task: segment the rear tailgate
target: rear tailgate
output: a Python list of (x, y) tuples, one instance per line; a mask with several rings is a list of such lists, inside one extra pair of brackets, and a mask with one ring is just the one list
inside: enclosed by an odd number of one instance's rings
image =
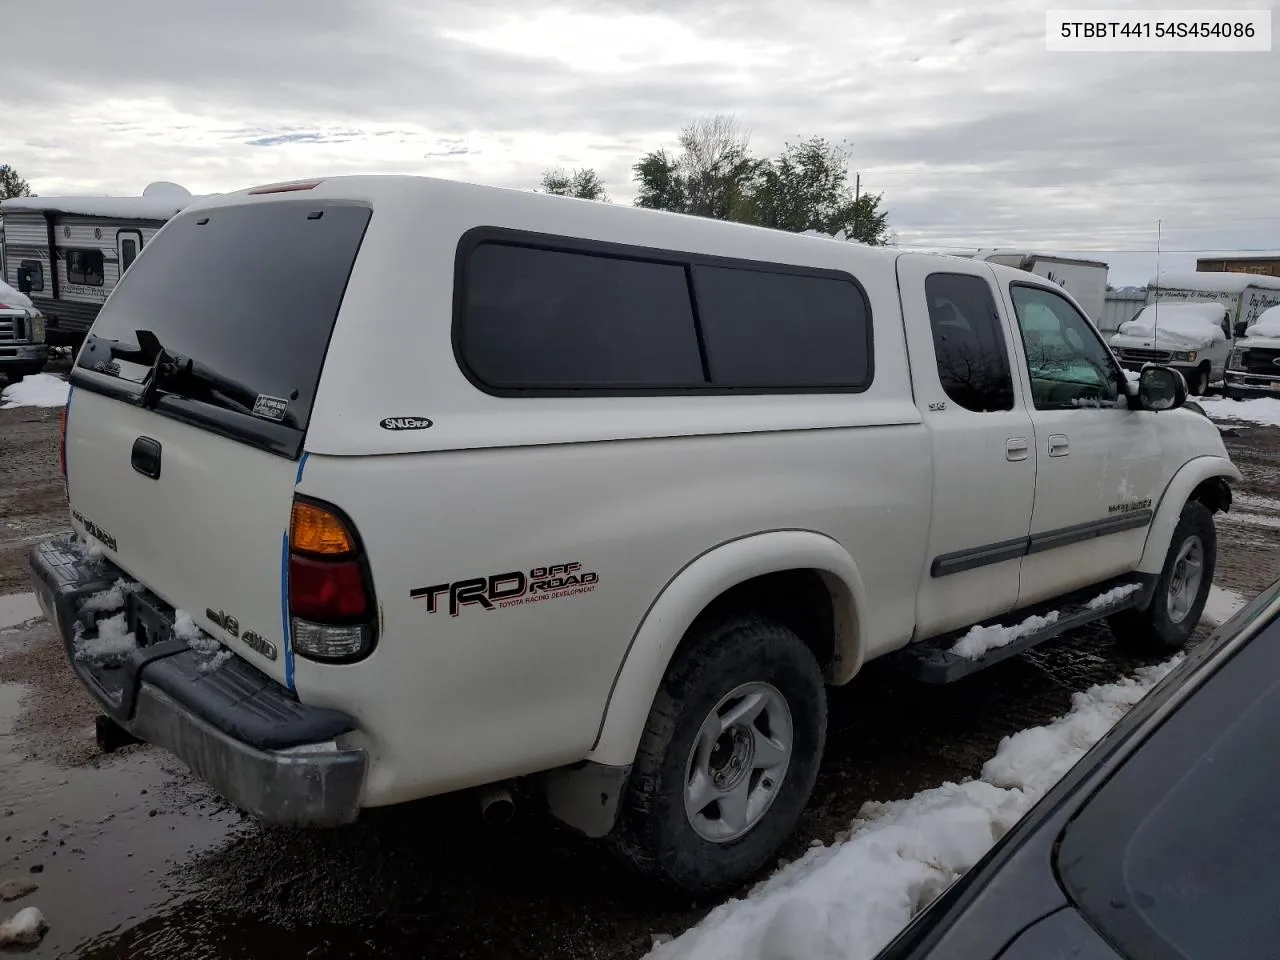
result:
[[(345, 288), (371, 214), (368, 206), (331, 200), (265, 198), (181, 214), (160, 232), (121, 280), (97, 319), (73, 370), (66, 453), (69, 496), (75, 528), (100, 542), (110, 560), (275, 679), (291, 684), (286, 608), (287, 530), (315, 392)], [(275, 658), (258, 651), (271, 647), (243, 639), (251, 632), (275, 647)]]

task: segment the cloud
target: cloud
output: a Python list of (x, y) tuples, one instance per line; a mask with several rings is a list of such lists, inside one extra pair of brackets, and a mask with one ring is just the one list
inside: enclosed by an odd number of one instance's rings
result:
[[(1045, 48), (1045, 4), (992, 0), (969, 10), (935, 0), (906, 5), (886, 0), (741, 0), (568, 0), (522, 4), (509, 0), (287, 0), (227, 0), (215, 6), (157, 0), (119, 0), (109, 16), (88, 0), (29, 9), (21, 29), (34, 41), (6, 45), (4, 156), (42, 193), (136, 193), (152, 179), (175, 180), (200, 193), (301, 176), (348, 173), (418, 173), (530, 188), (546, 168), (594, 166), (620, 203), (633, 196), (631, 164), (645, 151), (673, 143), (681, 126), (701, 115), (732, 112), (751, 132), (753, 147), (766, 154), (810, 133), (851, 141), (864, 188), (882, 194), (901, 243), (926, 247), (1001, 245), (1093, 252), (1124, 266), (1119, 282), (1144, 281), (1152, 268), (1158, 219), (1165, 250), (1280, 246), (1280, 111), (1274, 110), (1275, 54), (1049, 54)], [(58, 36), (57, 70), (38, 38)]]

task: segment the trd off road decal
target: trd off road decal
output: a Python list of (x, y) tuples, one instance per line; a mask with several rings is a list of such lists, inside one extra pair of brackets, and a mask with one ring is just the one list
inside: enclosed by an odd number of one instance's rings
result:
[(582, 571), (580, 563), (567, 563), (532, 568), (527, 572), (519, 571), (462, 580), (430, 587), (413, 589), (409, 592), (413, 599), (425, 599), (428, 613), (435, 613), (442, 608), (446, 600), (450, 615), (456, 617), (464, 606), (475, 605), (487, 610), (499, 609), (579, 595), (593, 591), (600, 578), (595, 571)]

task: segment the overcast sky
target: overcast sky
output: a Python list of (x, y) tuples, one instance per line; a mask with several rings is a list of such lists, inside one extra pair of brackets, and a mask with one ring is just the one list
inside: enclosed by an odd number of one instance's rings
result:
[[(1093, 253), (1112, 264), (1112, 283), (1144, 283), (1153, 271), (1157, 219), (1162, 218), (1165, 250), (1280, 247), (1280, 41), (1272, 53), (1046, 53), (1044, 4), (990, 0), (965, 9), (935, 0), (569, 0), (113, 0), (63, 0), (25, 6), (21, 21), (8, 17), (0, 66), (0, 161), (13, 164), (38, 193), (138, 193), (151, 180), (173, 180), (200, 194), (293, 177), (352, 172), (422, 173), (528, 189), (548, 166), (595, 166), (616, 203), (632, 201), (631, 164), (644, 152), (673, 142), (681, 126), (702, 115), (733, 113), (750, 132), (753, 149), (766, 154), (814, 133), (852, 142), (864, 188), (882, 194), (901, 245), (935, 247), (1010, 246)], [(1113, 0), (1108, 7), (1196, 7), (1196, 3), (1126, 4)], [(1161, 266), (1191, 265), (1194, 256), (1170, 254)], [(1217, 0), (1218, 9), (1280, 6)]]

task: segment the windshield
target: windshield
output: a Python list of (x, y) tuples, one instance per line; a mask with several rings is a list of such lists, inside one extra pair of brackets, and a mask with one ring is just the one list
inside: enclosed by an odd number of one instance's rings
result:
[(1274, 956), (1280, 933), (1280, 739), (1280, 623), (1273, 623), (1241, 650), (1180, 707), (1099, 792), (1065, 833), (1058, 858), (1064, 886), (1093, 925), (1127, 956), (1176, 956), (1194, 960), (1241, 960)]
[(78, 368), (111, 377), (122, 391), (148, 404), (176, 397), (248, 419), (246, 438), (260, 438), (265, 424), (306, 431), (325, 354), (349, 276), (371, 214), (369, 207), (336, 201), (266, 201), (194, 212), (173, 221), (144, 249), (100, 312), (78, 361)]

